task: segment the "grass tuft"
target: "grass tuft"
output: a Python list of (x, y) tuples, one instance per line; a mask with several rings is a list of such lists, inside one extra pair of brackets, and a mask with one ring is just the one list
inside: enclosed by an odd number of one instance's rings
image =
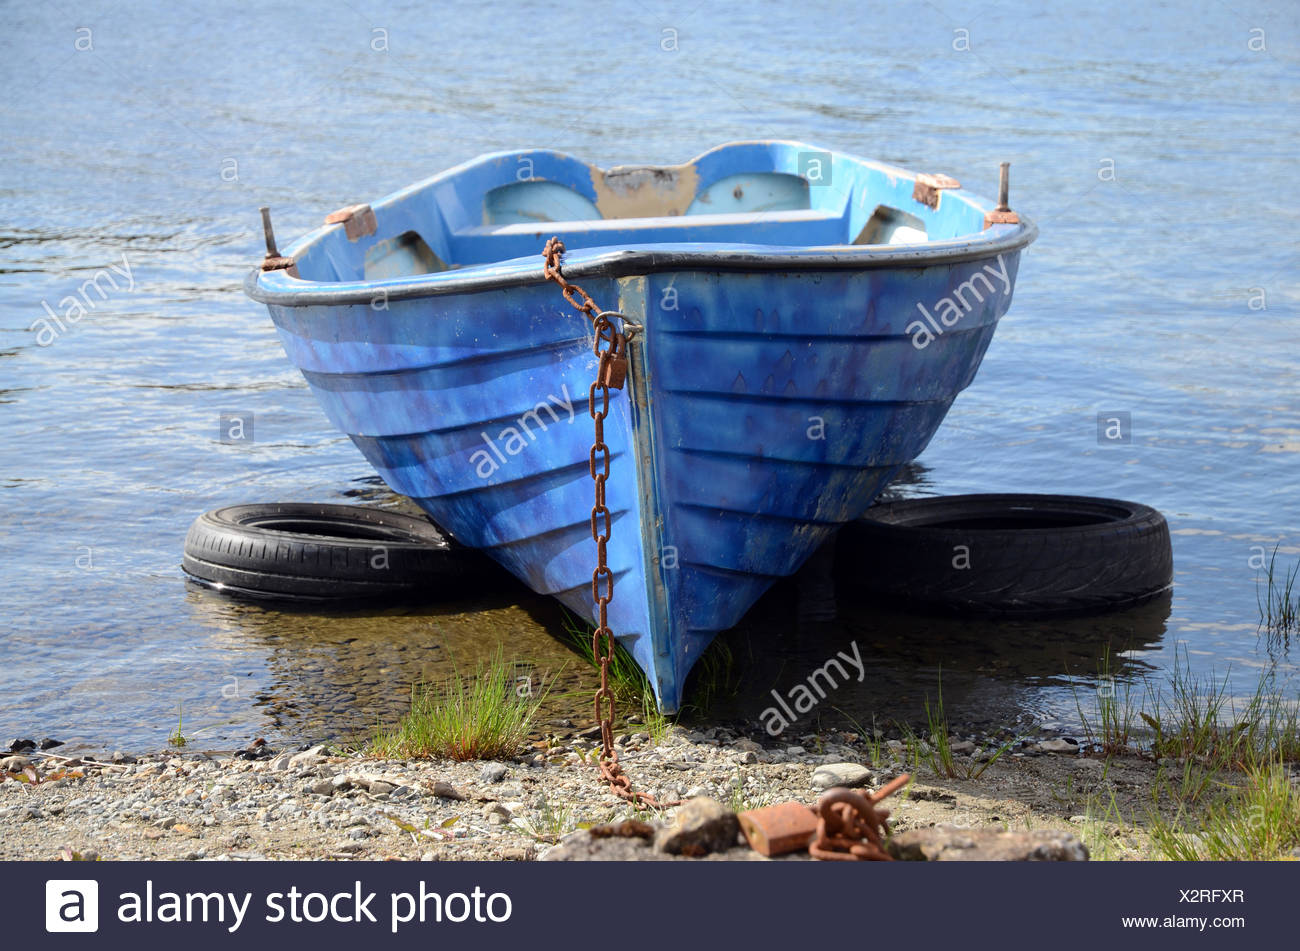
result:
[(1151, 816), (1149, 834), (1159, 854), (1168, 859), (1178, 861), (1225, 861), (1278, 859), (1300, 844), (1300, 791), (1292, 782), (1284, 764), (1277, 760), (1245, 775), (1243, 785), (1232, 788), (1228, 796), (1208, 806), (1194, 819), (1181, 810), (1172, 820), (1159, 815)]
[(1288, 571), (1283, 565), (1280, 572), (1276, 563), (1278, 546), (1274, 546), (1266, 570), (1265, 584), (1262, 589), (1257, 578), (1257, 599), (1262, 623), (1271, 633), (1289, 635), (1300, 630), (1300, 595), (1297, 591), (1297, 582), (1300, 578), (1300, 562)]
[(413, 758), (446, 757), (454, 760), (493, 759), (517, 755), (530, 733), (533, 719), (546, 693), (536, 699), (522, 698), (516, 694), (512, 667), (504, 662), (499, 650), (486, 664), (480, 662), (473, 677), (463, 677), (458, 670), (443, 684), (413, 684), (410, 711), (393, 731), (376, 731), (371, 751), (384, 758)]
[(178, 748), (183, 748), (188, 744), (189, 740), (183, 733), (183, 704), (178, 707), (178, 720), (176, 728), (167, 738), (168, 743)]

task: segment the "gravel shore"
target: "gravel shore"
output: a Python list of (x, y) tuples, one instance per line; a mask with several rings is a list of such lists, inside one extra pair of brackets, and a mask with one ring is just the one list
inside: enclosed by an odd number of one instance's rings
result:
[[(95, 759), (29, 751), (0, 758), (11, 775), (30, 769), (38, 782), (0, 781), (0, 860), (67, 858), (201, 860), (300, 859), (535, 860), (568, 832), (633, 816), (633, 812), (601, 786), (593, 762), (594, 740), (579, 735), (551, 741), (544, 749), (507, 762), (391, 761), (358, 754), (332, 755), (326, 747), (276, 752), (261, 745), (234, 752), (173, 752)], [(908, 769), (914, 776), (909, 787), (889, 801), (894, 832), (950, 824), (972, 829), (1068, 829), (1087, 841), (1106, 840), (1111, 857), (1140, 857), (1144, 849), (1129, 831), (1082, 815), (1091, 795), (1135, 805), (1151, 786), (1155, 765), (1135, 757), (1103, 760), (1079, 753), (1077, 745), (1056, 736), (1023, 741), (974, 779), (940, 778), (903, 760), (903, 743), (889, 740), (875, 765), (860, 738), (846, 733), (800, 737), (800, 745), (762, 743), (720, 727), (693, 733), (676, 726), (656, 744), (644, 732), (620, 738), (621, 759), (635, 786), (665, 798), (708, 796), (739, 810), (794, 799), (811, 805), (825, 785), (842, 784), (876, 788)], [(956, 737), (958, 770), (973, 772), (997, 745), (991, 739)]]

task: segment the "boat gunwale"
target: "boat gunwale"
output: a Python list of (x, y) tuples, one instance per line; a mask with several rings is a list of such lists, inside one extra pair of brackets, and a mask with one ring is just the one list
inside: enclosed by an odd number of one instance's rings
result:
[[(916, 246), (837, 245), (808, 249), (783, 249), (763, 252), (726, 246), (705, 250), (628, 249), (608, 250), (599, 248), (579, 250), (565, 256), (565, 275), (573, 279), (618, 278), (677, 270), (718, 272), (864, 270), (942, 266), (989, 258), (1003, 253), (1018, 252), (1037, 238), (1038, 229), (1032, 220), (1021, 214), (1019, 225), (996, 225), (974, 238), (953, 239)], [(264, 272), (254, 267), (243, 284), (246, 295), (262, 304), (295, 307), (327, 305), (370, 304), (381, 287), (387, 300), (404, 300), (534, 286), (545, 282), (540, 249), (536, 266), (521, 266), (522, 258), (462, 272), (447, 271), (407, 278), (325, 283), (292, 278), (281, 271)]]

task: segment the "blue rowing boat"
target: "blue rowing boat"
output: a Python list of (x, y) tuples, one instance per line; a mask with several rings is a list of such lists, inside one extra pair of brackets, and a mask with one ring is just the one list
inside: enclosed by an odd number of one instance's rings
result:
[(268, 226), (268, 257), (246, 282), (247, 294), (267, 305), (289, 358), (299, 367), (334, 426), (348, 435), (391, 488), (411, 498), (459, 540), (486, 552), (537, 591), (555, 596), (582, 616), (594, 617), (590, 389), (597, 365), (592, 325), (544, 277), (542, 250), (550, 235), (564, 240), (563, 273), (609, 310), (629, 337), (627, 385), (612, 392), (605, 434), (613, 458), (606, 496), (613, 524), (607, 559), (615, 581), (609, 624), (646, 673), (665, 712), (679, 709), (687, 672), (717, 633), (736, 624), (770, 584), (792, 573), (843, 524), (860, 516), (900, 467), (923, 451), (958, 393), (970, 383), (1012, 296), (1021, 251), (1037, 236), (1034, 224), (1007, 208), (1005, 165), (998, 204), (971, 195), (949, 176), (922, 174), (794, 142), (760, 141), (722, 145), (680, 166), (599, 168), (554, 150), (488, 154), (375, 202), (343, 209), (279, 254)]

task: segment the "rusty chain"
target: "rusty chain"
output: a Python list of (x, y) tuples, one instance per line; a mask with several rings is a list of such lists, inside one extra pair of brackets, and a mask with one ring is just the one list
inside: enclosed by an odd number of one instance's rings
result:
[(594, 696), (595, 715), (600, 726), (602, 749), (599, 759), (600, 772), (615, 795), (637, 806), (660, 807), (675, 804), (659, 802), (649, 794), (632, 790), (630, 779), (623, 773), (613, 741), (614, 697), (609, 684), (609, 667), (615, 647), (614, 635), (608, 624), (608, 606), (613, 597), (613, 574), (607, 563), (607, 546), (612, 536), (612, 516), (606, 502), (606, 484), (610, 474), (610, 451), (604, 440), (604, 422), (609, 413), (611, 389), (622, 389), (627, 375), (627, 336), (610, 318), (623, 319), (617, 312), (602, 311), (583, 289), (567, 280), (561, 272), (561, 258), (565, 251), (564, 243), (557, 236), (549, 239), (544, 250), (543, 275), (558, 284), (566, 301), (592, 321), (595, 337), (593, 349), (599, 360), (596, 377), (589, 389), (589, 411), (594, 423), (594, 440), (589, 455), (589, 471), (594, 483), (594, 503), (590, 517), (592, 536), (597, 548), (597, 564), (592, 576), (592, 595), (597, 608), (597, 626), (592, 635), (593, 656), (599, 665), (600, 685)]
[(860, 860), (881, 861), (893, 860), (883, 847), (889, 810), (876, 808), (880, 802), (907, 784), (910, 779), (909, 774), (902, 774), (874, 793), (866, 795), (851, 789), (839, 787), (829, 790), (819, 799), (816, 811), (819, 817), (815, 836), (808, 846), (809, 853), (816, 859), (846, 861)]

